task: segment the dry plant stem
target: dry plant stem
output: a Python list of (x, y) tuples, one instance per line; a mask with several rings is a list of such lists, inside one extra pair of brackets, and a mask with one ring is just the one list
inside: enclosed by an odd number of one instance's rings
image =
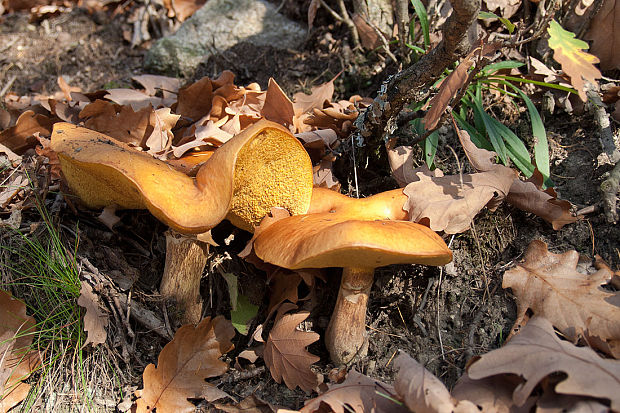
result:
[(171, 230), (166, 233), (166, 256), (164, 272), (160, 287), (160, 293), (164, 298), (175, 300), (181, 313), (180, 318), (183, 324), (190, 323), (198, 323), (201, 317), (202, 309), (202, 301), (200, 295), (200, 279), (207, 261), (208, 253), (207, 245), (193, 238), (179, 234)]
[(476, 26), (472, 25), (480, 8), (480, 0), (451, 0), (453, 11), (443, 27), (443, 40), (429, 53), (423, 56), (419, 61), (388, 79), (382, 86), (377, 96), (371, 105), (356, 120), (358, 146), (364, 144), (374, 147), (384, 144), (388, 136), (393, 133), (396, 128), (396, 117), (405, 106), (411, 102), (424, 100), (428, 96), (430, 83), (437, 79), (446, 67), (467, 53), (476, 39)]
[(399, 41), (400, 53), (401, 61), (404, 65), (409, 64), (409, 50), (406, 44), (408, 37), (409, 21), (408, 6), (409, 0), (396, 0), (394, 9), (397, 22), (399, 37)]
[(374, 269), (370, 268), (344, 268), (340, 287), (335, 307), (326, 332), (326, 346), (334, 363), (338, 365), (347, 364), (356, 359), (366, 356), (368, 345), (365, 324), (366, 311), (369, 293), (373, 283)]
[(617, 195), (620, 188), (620, 162), (617, 162), (610, 175), (609, 178), (602, 182), (600, 186), (600, 189), (602, 193), (603, 202), (603, 206), (606, 218), (609, 223), (618, 223), (617, 202)]

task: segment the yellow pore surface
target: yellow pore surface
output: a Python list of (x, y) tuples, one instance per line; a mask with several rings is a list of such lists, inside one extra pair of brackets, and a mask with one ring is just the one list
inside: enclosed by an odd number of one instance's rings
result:
[(271, 128), (263, 130), (242, 148), (238, 155), (235, 167), (235, 172), (233, 198), (227, 218), (236, 226), (251, 232), (258, 226), (262, 218), (269, 213), (272, 207), (281, 207), (286, 209), (293, 215), (304, 214), (308, 210), (312, 194), (313, 181), (311, 160), (300, 142), (290, 134), (279, 129)]

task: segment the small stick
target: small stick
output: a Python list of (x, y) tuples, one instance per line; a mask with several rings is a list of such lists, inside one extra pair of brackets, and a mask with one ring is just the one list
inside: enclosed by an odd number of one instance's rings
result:
[(620, 184), (620, 162), (617, 162), (610, 174), (609, 178), (602, 182), (600, 186), (600, 189), (602, 193), (604, 214), (609, 223), (618, 223), (617, 202), (617, 196)]

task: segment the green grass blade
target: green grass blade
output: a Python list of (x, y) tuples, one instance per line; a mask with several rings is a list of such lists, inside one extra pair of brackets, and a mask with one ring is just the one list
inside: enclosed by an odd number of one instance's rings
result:
[(514, 163), (517, 168), (523, 172), (526, 177), (530, 177), (533, 173), (534, 169), (534, 165), (532, 165), (529, 153), (523, 141), (510, 129), (495, 118), (491, 118), (497, 130), (502, 137), (506, 145), (509, 157)]
[(501, 79), (521, 83), (528, 83), (543, 87), (552, 88), (570, 93), (577, 94), (579, 93), (573, 88), (555, 84), (528, 79), (510, 76), (498, 75), (491, 75), (487, 80)]
[(524, 66), (524, 63), (519, 62), (510, 60), (502, 61), (490, 64), (481, 69), (480, 73), (485, 76), (503, 69), (509, 69), (518, 68)]
[(413, 5), (415, 12), (418, 17), (423, 35), (424, 41), (425, 49), (428, 49), (430, 45), (430, 36), (428, 18), (426, 9), (423, 3), (419, 0), (411, 0), (411, 4)]
[(513, 23), (509, 20), (505, 18), (501, 17), (494, 13), (489, 12), (481, 11), (478, 16), (479, 19), (484, 19), (495, 18), (497, 19), (506, 27), (511, 35), (514, 31), (516, 27)]

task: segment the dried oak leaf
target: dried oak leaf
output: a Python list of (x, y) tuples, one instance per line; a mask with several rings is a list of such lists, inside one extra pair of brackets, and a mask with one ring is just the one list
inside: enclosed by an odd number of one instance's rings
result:
[(296, 327), (308, 317), (309, 312), (303, 311), (298, 313), (282, 315), (282, 312), (278, 312), (274, 325), (270, 332), (266, 342), (263, 356), (265, 363), (269, 369), (274, 380), (279, 384), (283, 380), (288, 388), (294, 389), (298, 386), (305, 391), (311, 391), (318, 385), (317, 376), (309, 367), (321, 358), (306, 351), (306, 347), (319, 339), (319, 335), (314, 332), (299, 331)]
[[(593, 65), (599, 62), (599, 59), (593, 55), (584, 51), (589, 47), (587, 43), (579, 39), (576, 39), (574, 33), (565, 30), (554, 20), (552, 20), (547, 30), (550, 36), (548, 42), (550, 48), (554, 50), (554, 59), (561, 64), (563, 70), (570, 78), (572, 86), (576, 89), (582, 101), (587, 101), (584, 79), (598, 87), (597, 79), (601, 77), (601, 72)], [(607, 39), (607, 47), (609, 47), (609, 39)]]
[(498, 7), (501, 11), (501, 17), (508, 19), (516, 13), (519, 8), (521, 4), (521, 0), (485, 0), (485, 3), (489, 11), (494, 12)]
[(133, 89), (120, 88), (116, 89), (108, 89), (104, 98), (109, 100), (117, 104), (125, 106), (130, 106), (135, 111), (139, 111), (144, 108), (152, 106), (156, 108), (162, 105), (162, 99), (158, 97), (148, 95), (140, 91)]
[(39, 135), (50, 136), (53, 125), (53, 120), (44, 115), (38, 114), (31, 110), (27, 110), (20, 115), (15, 125), (1, 132), (0, 133), (0, 143), (18, 155), (22, 155), (26, 150), (35, 146), (37, 142), (35, 135), (38, 131)]
[(509, 168), (497, 164), (490, 171), (469, 174), (445, 176), (438, 170), (434, 170), (434, 174), (425, 167), (419, 168), (416, 174), (418, 180), (408, 184), (403, 191), (409, 198), (402, 208), (409, 212), (409, 219), (414, 222), (428, 222), (430, 228), (435, 231), (444, 231), (449, 234), (459, 233), (468, 229), (473, 219), (485, 206), (496, 207), (499, 201), (505, 197), (515, 177), (514, 171)]
[(395, 146), (396, 142), (396, 138), (391, 138), (386, 144), (386, 148), (391, 171), (393, 177), (397, 182), (400, 187), (404, 187), (409, 183), (417, 180), (415, 172), (413, 150), (412, 146)]
[(334, 82), (340, 74), (338, 74), (331, 80), (321, 85), (313, 87), (310, 95), (300, 92), (293, 95), (293, 105), (296, 117), (315, 108), (322, 109), (324, 106), (325, 101), (331, 101), (334, 91)]
[(203, 78), (192, 84), (182, 87), (178, 92), (178, 99), (176, 104), (172, 108), (174, 112), (184, 117), (186, 117), (194, 121), (198, 120), (209, 113), (212, 107), (213, 93), (213, 87), (211, 79), (207, 77), (203, 77)]
[(566, 341), (560, 340), (554, 332), (552, 324), (544, 318), (535, 315), (519, 333), (503, 347), (485, 354), (467, 368), (467, 372), (472, 379), (477, 380), (497, 375), (512, 374), (522, 377), (525, 382), (515, 388), (512, 397), (516, 406), (524, 406), (535, 387), (544, 379), (556, 373), (563, 373), (567, 376), (557, 384), (554, 389), (559, 394), (582, 396), (610, 400), (612, 410), (620, 410), (620, 361), (600, 358), (592, 349), (585, 347), (577, 347)]
[(586, 33), (585, 38), (593, 41), (592, 45), (590, 49), (591, 53), (600, 59), (600, 68), (605, 71), (616, 69), (620, 69), (620, 0), (604, 0), (600, 9), (591, 21), (589, 31)]
[(26, 307), (23, 302), (12, 297), (10, 293), (0, 290), (0, 412), (5, 413), (22, 401), (30, 391), (30, 385), (23, 382), (40, 363), (38, 353), (29, 350), (32, 343), (35, 324), (34, 318), (26, 315)]
[(227, 396), (227, 394), (207, 383), (205, 379), (223, 374), (228, 368), (227, 364), (218, 359), (233, 348), (231, 341), (235, 334), (234, 329), (230, 321), (219, 316), (213, 319), (209, 317), (202, 320), (197, 326), (191, 325), (182, 326), (175, 334), (173, 340), (166, 345), (158, 357), (158, 366), (151, 364), (147, 366), (143, 374), (144, 389), (138, 391), (137, 412), (149, 412), (155, 409), (161, 412), (195, 412), (195, 406), (186, 399), (191, 398), (205, 398), (208, 402)]
[(126, 105), (122, 106), (114, 103), (101, 100), (97, 100), (84, 107), (78, 116), (82, 119), (85, 119), (84, 125), (86, 128), (100, 132), (120, 141), (135, 146), (141, 146), (150, 135), (148, 132), (151, 130), (151, 118), (153, 111), (152, 107), (145, 107), (135, 112), (130, 105)]
[(280, 124), (288, 128), (293, 124), (293, 119), (295, 115), (293, 104), (284, 92), (273, 78), (270, 78), (263, 106), (261, 110), (261, 115), (267, 119)]
[(273, 413), (279, 410), (275, 406), (260, 399), (255, 394), (251, 394), (236, 404), (228, 404), (214, 403), (215, 407), (227, 413)]
[(150, 96), (155, 96), (160, 90), (164, 101), (164, 102), (173, 97), (175, 102), (180, 85), (180, 80), (181, 79), (158, 75), (145, 74), (141, 75), (133, 76), (132, 79), (140, 84), (145, 88), (144, 92)]
[(538, 398), (534, 396), (528, 398), (523, 406), (517, 408), (512, 396), (514, 389), (518, 386), (522, 384), (523, 380), (517, 377), (510, 375), (502, 375), (490, 377), (478, 380), (472, 380), (466, 372), (458, 380), (451, 393), (454, 398), (460, 401), (467, 400), (480, 407), (483, 412), (530, 412), (532, 408), (536, 403)]
[(101, 309), (99, 297), (94, 293), (92, 288), (86, 281), (82, 281), (81, 286), (80, 295), (77, 301), (78, 305), (86, 309), (84, 317), (84, 329), (87, 333), (87, 337), (85, 341), (84, 345), (91, 343), (94, 345), (106, 343), (107, 333), (106, 329), (109, 322), (109, 316), (103, 311)]
[(620, 307), (612, 304), (608, 301), (620, 294), (604, 291), (600, 286), (609, 282), (613, 274), (609, 269), (601, 268), (595, 274), (587, 275), (577, 272), (579, 255), (575, 250), (560, 254), (549, 253), (546, 243), (535, 239), (529, 244), (524, 261), (504, 274), (502, 288), (511, 288), (517, 298), (518, 312), (515, 325), (523, 324), (523, 319), (529, 309), (536, 315), (546, 318), (571, 341), (575, 341), (580, 337), (585, 335), (598, 337), (603, 340), (620, 340)]
[(401, 353), (395, 360), (395, 367), (399, 370), (394, 384), (394, 388), (396, 392), (405, 403), (410, 411), (418, 413), (452, 412), (459, 413), (479, 413), (478, 407), (469, 401), (465, 400), (458, 401), (450, 395), (450, 393), (443, 383), (435, 376), (427, 370), (419, 363), (405, 353)]
[(353, 369), (349, 372), (345, 381), (341, 383), (329, 386), (328, 390), (317, 397), (306, 402), (300, 413), (306, 413), (323, 412), (322, 404), (327, 405), (335, 413), (345, 413), (349, 412), (362, 413), (370, 412), (381, 413), (405, 413), (410, 411), (408, 409), (394, 401), (397, 397), (393, 388), (389, 385), (370, 378), (358, 372)]

